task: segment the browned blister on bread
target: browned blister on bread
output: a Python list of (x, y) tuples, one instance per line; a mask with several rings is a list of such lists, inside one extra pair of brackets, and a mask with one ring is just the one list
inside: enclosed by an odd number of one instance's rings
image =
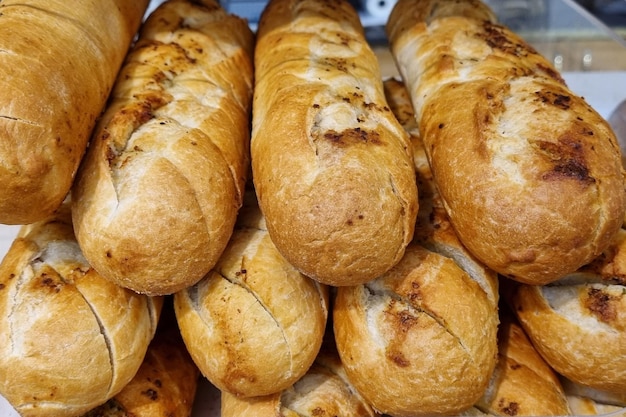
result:
[(73, 190), (73, 216), (78, 240), (88, 260), (101, 274), (122, 286), (151, 295), (171, 294), (200, 280), (212, 267), (228, 242), (241, 204), (244, 185), (249, 169), (249, 121), (252, 93), (252, 59), (253, 35), (245, 20), (226, 13), (215, 1), (192, 2), (185, 0), (172, 0), (164, 3), (150, 15), (119, 76), (110, 104), (97, 127)]
[(303, 275), (285, 260), (275, 247), (264, 225), (264, 219), (258, 207), (254, 193), (250, 191), (230, 241), (215, 267), (198, 283), (174, 295), (177, 316), (182, 335), (191, 355), (205, 377), (221, 390), (243, 397), (268, 395), (290, 386), (304, 374), (314, 361), (322, 342), (328, 314), (328, 289), (323, 285)]
[(570, 91), (552, 65), (518, 36), (496, 22), (493, 13), (479, 1), (399, 0), (392, 11), (387, 26), (392, 52), (412, 100), (425, 150), (445, 208), (461, 241), (481, 261), (501, 274), (525, 283), (540, 284), (551, 282), (589, 262), (606, 248), (621, 225), (626, 207), (623, 172), (618, 143), (607, 122), (581, 98)]
[(378, 62), (366, 40), (357, 13), (347, 1), (335, 0), (314, 1), (276, 0), (269, 3), (260, 19), (255, 54), (255, 85), (251, 149), (253, 178), (270, 235), (285, 258), (306, 275), (323, 283), (337, 286), (361, 283), (375, 278), (398, 262), (413, 234), (417, 205), (417, 191), (407, 135), (394, 117), (385, 100)]
[(0, 265), (0, 334), (3, 341), (0, 345), (0, 392), (22, 416), (70, 417), (79, 415), (103, 403), (118, 393), (133, 377), (139, 368), (155, 331), (162, 303), (161, 299), (138, 294), (118, 286), (99, 275), (85, 260), (73, 235), (68, 204), (64, 204), (55, 216), (44, 221), (23, 227)]
[(0, 224), (28, 224), (46, 219), (61, 205), (70, 188), (97, 118), (105, 105), (113, 83), (149, 2), (145, 0), (117, 0), (68, 2), (64, 0), (41, 1), (37, 0), (11, 0), (0, 3), (2, 18), (0, 22), (0, 117)]

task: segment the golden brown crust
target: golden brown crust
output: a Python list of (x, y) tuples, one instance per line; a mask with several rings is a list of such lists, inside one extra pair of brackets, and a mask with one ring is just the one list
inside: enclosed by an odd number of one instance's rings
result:
[(391, 112), (385, 100), (380, 72), (376, 58), (366, 41), (356, 12), (347, 1), (336, 0), (316, 1), (275, 0), (269, 3), (262, 16), (259, 25), (255, 55), (255, 85), (251, 149), (253, 178), (270, 235), (285, 258), (306, 275), (323, 283), (337, 286), (361, 283), (375, 278), (398, 262), (412, 236), (417, 208), (417, 192), (407, 136)]
[(119, 287), (98, 275), (86, 262), (73, 235), (68, 205), (64, 204), (57, 215), (44, 221), (23, 227), (0, 266), (0, 333), (4, 342), (0, 345), (0, 392), (18, 412), (32, 416), (77, 416), (106, 401), (120, 391), (136, 373), (155, 331), (162, 300), (141, 295)]
[(521, 324), (539, 353), (555, 371), (574, 382), (600, 390), (617, 393), (626, 391), (626, 356), (623, 351), (626, 344), (626, 288), (622, 285), (602, 279), (596, 275), (581, 272), (569, 275), (550, 285), (538, 286), (509, 282), (504, 287), (503, 295), (510, 303)]
[(519, 324), (507, 309), (500, 312), (500, 324), (498, 334), (498, 361), (489, 385), (484, 394), (475, 406), (488, 415), (511, 416), (562, 416), (571, 415), (566, 396), (559, 380), (556, 374), (537, 352)]
[(327, 340), (320, 351), (315, 361), (303, 377), (298, 380), (294, 385), (280, 392), (262, 397), (242, 398), (226, 392), (222, 392), (221, 401), (221, 417), (307, 417), (330, 416), (353, 417), (374, 417), (380, 415), (358, 394), (345, 374), (342, 364), (332, 341)]
[(412, 119), (413, 111), (403, 85), (394, 80), (385, 80), (385, 89), (390, 106), (411, 137), (420, 193), (418, 220), (413, 241), (407, 248), (403, 259), (383, 276), (363, 285), (338, 288), (333, 312), (334, 326), (338, 349), (348, 376), (356, 388), (373, 407), (382, 412), (399, 416), (461, 413), (473, 405), (486, 388), (496, 363), (498, 311), (498, 284), (496, 274), (479, 263), (462, 247), (441, 208), (415, 124)]
[(187, 351), (177, 325), (170, 299), (166, 299), (166, 303), (160, 317), (159, 322), (155, 335), (148, 348), (142, 363), (132, 380), (113, 398), (101, 406), (87, 413), (84, 417), (114, 417), (118, 416), (129, 417), (189, 417), (192, 413), (200, 372)]
[(244, 184), (249, 168), (249, 115), (252, 91), (252, 58), (253, 34), (243, 19), (228, 14), (213, 0), (192, 3), (186, 0), (172, 0), (162, 4), (148, 19), (118, 78), (110, 104), (97, 128), (73, 190), (74, 205), (73, 212), (77, 237), (88, 260), (101, 274), (122, 286), (151, 295), (171, 294), (195, 283), (210, 270), (228, 242), (241, 203)]
[(197, 284), (174, 295), (177, 316), (182, 335), (191, 354), (204, 376), (221, 390), (245, 397), (268, 395), (290, 386), (303, 375), (313, 362), (321, 345), (328, 314), (328, 292), (326, 287), (302, 275), (280, 255), (264, 227), (263, 218), (252, 194), (242, 210), (238, 224), (227, 247), (212, 271)]
[[(475, 2), (399, 0), (390, 17), (387, 27), (394, 56), (411, 97), (429, 161), (446, 210), (459, 237), (471, 252), (484, 263), (504, 275), (526, 283), (541, 284), (553, 281), (589, 262), (606, 248), (621, 225), (625, 210), (624, 173), (616, 140), (606, 121), (581, 98), (571, 92), (551, 65), (519, 37), (494, 22), (489, 10)], [(430, 16), (430, 8), (449, 8), (445, 14)], [(471, 16), (463, 16), (465, 6), (477, 7)]]
[(472, 406), (483, 394), (496, 363), (497, 345), (496, 337), (498, 318), (493, 294), (489, 294), (452, 258), (426, 249), (416, 244), (410, 244), (402, 260), (387, 273), (377, 279), (363, 285), (338, 288), (333, 311), (334, 327), (338, 350), (350, 381), (370, 404), (379, 411), (396, 416), (407, 416), (457, 413)]
[(30, 0), (22, 1), (2, 1), (2, 18), (0, 22), (0, 65), (2, 69), (0, 79), (0, 136), (3, 145), (0, 150), (0, 224), (26, 224), (44, 220), (60, 206), (69, 191), (76, 171), (87, 146), (90, 133), (105, 104), (116, 76), (148, 4), (148, 0), (129, 1), (123, 0), (85, 1), (75, 4), (61, 0), (42, 2)]

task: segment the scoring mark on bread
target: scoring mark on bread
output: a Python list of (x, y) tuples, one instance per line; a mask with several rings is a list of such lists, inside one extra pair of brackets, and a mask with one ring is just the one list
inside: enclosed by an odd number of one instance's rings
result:
[(368, 327), (371, 331), (378, 331), (381, 327), (373, 322), (382, 318), (389, 319), (397, 332), (394, 332), (391, 339), (381, 335), (372, 334), (373, 338), (386, 347), (386, 356), (399, 367), (407, 367), (411, 365), (402, 352), (403, 341), (400, 337), (407, 337), (409, 332), (415, 327), (419, 327), (421, 322), (421, 316), (436, 322), (445, 333), (449, 334), (469, 356), (470, 352), (464, 344), (463, 340), (450, 329), (445, 320), (435, 312), (427, 309), (423, 302), (419, 282), (411, 282), (410, 291), (405, 295), (401, 295), (387, 287), (384, 278), (379, 278), (362, 285), (362, 289), (367, 300), (366, 304)]
[(275, 325), (280, 332), (283, 344), (286, 348), (291, 365), (293, 361), (294, 354), (291, 350), (291, 344), (289, 343), (289, 339), (285, 332), (285, 329), (271, 309), (264, 301), (262, 297), (252, 288), (248, 284), (248, 269), (246, 265), (248, 261), (248, 259), (244, 254), (241, 258), (240, 267), (232, 276), (224, 271), (214, 269), (216, 274), (231, 285), (236, 286), (246, 291), (265, 312)]
[[(118, 366), (114, 356), (114, 343), (97, 311), (91, 303), (89, 298), (82, 293), (80, 286), (76, 285), (77, 281), (86, 276), (91, 269), (84, 258), (76, 242), (70, 241), (57, 241), (55, 242), (50, 242), (38, 256), (33, 264), (33, 268), (40, 277), (42, 284), (48, 286), (55, 292), (59, 292), (67, 285), (72, 285), (76, 292), (83, 300), (85, 305), (90, 309), (105, 343), (107, 350), (112, 376), (109, 382), (107, 393), (111, 390), (113, 382), (117, 377)], [(56, 268), (55, 265), (65, 265), (69, 262), (70, 266), (63, 271)]]

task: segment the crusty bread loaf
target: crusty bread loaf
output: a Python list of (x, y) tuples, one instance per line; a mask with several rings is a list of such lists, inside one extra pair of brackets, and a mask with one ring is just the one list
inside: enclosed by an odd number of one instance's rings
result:
[(22, 416), (48, 416), (52, 417), (77, 416), (103, 403), (118, 393), (133, 377), (139, 368), (155, 331), (163, 299), (140, 295), (116, 285), (100, 276), (85, 260), (73, 235), (68, 204), (63, 204), (55, 216), (43, 221), (23, 227), (0, 265), (0, 340), (0, 392)]
[(302, 377), (313, 362), (321, 346), (328, 315), (328, 291), (325, 286), (301, 274), (282, 257), (273, 243), (264, 225), (264, 219), (258, 207), (254, 193), (249, 191), (230, 242), (213, 270), (198, 283), (174, 295), (176, 313), (183, 338), (195, 362), (208, 380), (221, 390), (243, 397), (261, 396), (281, 391)]
[(148, 4), (148, 0), (87, 0), (76, 2), (61, 0), (11, 0), (2, 2), (2, 18), (0, 22), (0, 95), (0, 202), (0, 224), (27, 224), (46, 219), (61, 205), (70, 188), (97, 118), (104, 107), (114, 81)]
[(333, 312), (334, 326), (338, 349), (348, 377), (366, 401), (379, 411), (398, 417), (457, 413), (470, 407), (483, 395), (496, 362), (497, 308), (481, 286), (451, 258), (446, 255), (430, 251), (416, 244), (410, 244), (403, 259), (386, 274), (366, 284), (338, 288)]
[(552, 284), (537, 286), (518, 283), (511, 281), (503, 285), (503, 296), (509, 301), (526, 332), (538, 351), (552, 368), (569, 380), (595, 389), (616, 393), (626, 392), (626, 285), (615, 280), (605, 279), (600, 275), (588, 271), (570, 274)]
[(249, 167), (249, 121), (252, 91), (252, 59), (253, 35), (245, 20), (227, 13), (213, 0), (194, 2), (187, 0), (171, 0), (164, 3), (149, 16), (120, 73), (110, 104), (97, 127), (73, 190), (73, 217), (78, 240), (87, 259), (102, 275), (122, 286), (151, 295), (171, 294), (200, 280), (214, 265), (230, 237), (242, 199), (243, 189)]
[(567, 398), (558, 376), (539, 354), (534, 347), (522, 328), (507, 308), (500, 308), (500, 322), (498, 334), (498, 362), (485, 393), (475, 405), (479, 409), (488, 415), (497, 416), (566, 416), (571, 414)]
[(511, 31), (496, 23), (493, 13), (478, 0), (399, 0), (390, 14), (387, 27), (392, 52), (411, 98), (430, 165), (446, 209), (461, 241), (481, 261), (501, 274), (525, 283), (544, 284), (555, 280), (589, 262), (605, 249), (621, 225), (626, 207), (623, 170), (617, 141), (607, 122), (582, 99), (571, 92), (551, 64)]
[(114, 397), (100, 406), (86, 413), (84, 417), (191, 417), (198, 385), (200, 373), (186, 349), (178, 328), (170, 297), (167, 297), (161, 313), (155, 335), (148, 348), (142, 363), (137, 372), (129, 383)]
[(255, 84), (251, 146), (253, 178), (268, 230), (277, 247), (287, 260), (306, 275), (323, 283), (338, 286), (362, 283), (379, 276), (399, 261), (413, 233), (417, 207), (417, 191), (407, 135), (394, 117), (385, 100), (378, 62), (367, 42), (357, 13), (347, 0), (271, 0), (260, 18), (255, 53)]
[[(400, 262), (384, 275), (365, 284), (338, 288), (333, 310), (334, 328), (338, 350), (348, 378), (366, 401), (381, 412), (395, 416), (439, 415), (459, 413), (473, 406), (482, 395), (488, 384), (497, 360), (498, 284), (496, 274), (475, 260), (462, 246), (456, 237), (439, 203), (427, 164), (421, 163), (423, 153), (419, 136), (411, 135), (420, 193), (418, 220), (414, 238)], [(400, 120), (407, 121), (406, 129), (411, 132), (411, 117), (401, 117), (412, 112), (409, 101), (403, 99), (404, 86), (390, 80), (385, 82), (388, 100)]]
[(227, 392), (222, 392), (221, 401), (221, 417), (323, 417), (327, 416), (348, 417), (374, 417), (379, 415), (356, 391), (345, 374), (343, 366), (332, 341), (332, 329), (325, 334), (328, 336), (315, 361), (303, 377), (298, 380), (295, 384), (279, 392), (262, 397), (242, 398)]

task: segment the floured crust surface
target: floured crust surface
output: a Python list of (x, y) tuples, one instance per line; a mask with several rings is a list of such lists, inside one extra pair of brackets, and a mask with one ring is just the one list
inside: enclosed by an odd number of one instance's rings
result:
[(100, 276), (86, 262), (73, 235), (68, 207), (64, 205), (57, 216), (46, 221), (23, 227), (0, 266), (0, 332), (2, 339), (0, 362), (0, 391), (16, 410), (24, 415), (41, 416), (77, 416), (101, 404), (119, 392), (132, 378), (141, 364), (149, 343), (154, 334), (160, 310), (161, 301), (119, 287)]
[(397, 3), (387, 26), (393, 53), (411, 97), (429, 161), (447, 211), (459, 237), (472, 253), (493, 269), (513, 279), (533, 284), (547, 283), (575, 270), (600, 254), (607, 246), (621, 225), (626, 206), (623, 169), (616, 140), (607, 123), (582, 99), (571, 92), (550, 64), (520, 38), (496, 23), (492, 12), (477, 3), (470, 13), (457, 1), (423, 1), (418, 7), (413, 0), (403, 0)]
[(253, 35), (244, 20), (227, 14), (213, 1), (196, 4), (183, 0), (166, 2), (150, 16), (120, 74), (109, 106), (97, 128), (73, 190), (73, 217), (78, 239), (87, 258), (101, 274), (120, 285), (142, 293), (157, 295), (173, 293), (197, 282), (214, 264), (228, 242), (242, 199), (243, 188), (249, 167), (249, 116), (252, 92), (252, 53)]
[(412, 236), (417, 207), (417, 193), (407, 137), (387, 105), (382, 88), (382, 80), (375, 55), (367, 44), (356, 12), (347, 2), (275, 0), (267, 6), (259, 24), (255, 57), (255, 85), (251, 150), (254, 182), (270, 235), (283, 255), (303, 273), (326, 284), (347, 285), (372, 280), (398, 262)]

